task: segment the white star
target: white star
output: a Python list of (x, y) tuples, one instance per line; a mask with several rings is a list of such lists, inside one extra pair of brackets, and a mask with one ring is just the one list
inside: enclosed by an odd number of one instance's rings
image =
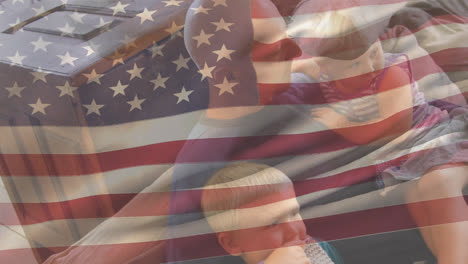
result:
[(195, 14), (204, 13), (204, 14), (208, 14), (208, 11), (212, 9), (210, 8), (206, 8), (201, 5), (199, 7), (195, 8), (190, 8), (190, 9), (195, 11)]
[(94, 82), (100, 85), (101, 84), (100, 79), (104, 74), (97, 74), (95, 70), (96, 69), (92, 69), (91, 73), (87, 74), (83, 74), (88, 80), (87, 79), (87, 84)]
[(112, 59), (113, 57), (113, 61), (112, 66), (114, 66), (119, 63), (122, 64), (124, 64), (124, 54), (120, 53), (118, 50), (114, 52), (111, 56)]
[(38, 50), (42, 50), (46, 52), (47, 52), (47, 46), (51, 44), (52, 44), (52, 42), (48, 42), (43, 40), (41, 35), (40, 37), (39, 35), (39, 39), (36, 41), (31, 42), (32, 45), (34, 45), (34, 49), (33, 52), (36, 52)]
[(165, 88), (166, 88), (165, 82), (170, 78), (168, 77), (162, 77), (160, 73), (158, 73), (158, 75), (156, 79), (150, 81), (154, 84), (153, 91), (160, 87)]
[(185, 26), (182, 25), (178, 25), (174, 22), (176, 21), (172, 21), (172, 23), (170, 27), (165, 30), (165, 31), (170, 33), (171, 34), (172, 34), (180, 30)]
[(161, 1), (166, 4), (165, 7), (172, 6), (180, 6), (180, 2), (181, 3), (184, 1), (170, 0), (168, 1)]
[(153, 45), (150, 49), (150, 50), (152, 54), (152, 58), (156, 57), (157, 55), (164, 56), (162, 52), (162, 50), (164, 47), (164, 45), (158, 45), (157, 44)]
[(112, 23), (110, 22), (112, 21), (106, 21), (108, 22), (104, 21), (104, 20), (101, 16), (99, 19), (99, 25), (98, 23), (97, 28), (101, 28), (102, 27), (107, 26)]
[(231, 60), (231, 53), (235, 52), (235, 50), (230, 50), (226, 48), (224, 44), (223, 44), (220, 50), (216, 50), (212, 52), (218, 55), (217, 61), (221, 60), (221, 59), (225, 58), (229, 60)]
[(68, 96), (74, 97), (73, 92), (79, 88), (77, 87), (71, 86), (67, 80), (63, 86), (57, 86), (55, 87), (61, 91), (59, 97), (61, 97), (65, 95), (70, 95)]
[(142, 78), (141, 73), (144, 69), (144, 67), (139, 68), (136, 63), (135, 63), (132, 70), (128, 70), (127, 72), (132, 76), (130, 76), (130, 80), (131, 80), (136, 77), (141, 78)]
[(95, 45), (95, 47), (94, 48), (88, 45), (88, 46), (81, 47), (87, 51), (86, 57), (87, 56), (89, 56), (95, 53), (95, 52), (99, 47), (101, 45)]
[(122, 43), (127, 47), (130, 48), (130, 47), (134, 47), (136, 48), (137, 46), (135, 42), (136, 40), (137, 39), (133, 37), (133, 38), (128, 36), (127, 34), (124, 35), (124, 39), (119, 42)]
[(64, 26), (65, 27), (58, 27), (58, 28), (62, 33), (63, 36), (68, 35), (72, 35), (75, 29), (76, 28), (71, 26), (66, 22)]
[(93, 113), (94, 113), (100, 116), (100, 109), (105, 106), (104, 105), (100, 105), (96, 104), (95, 100), (93, 99), (91, 103), (91, 104), (86, 105), (82, 105), (86, 108), (87, 108), (87, 114), (85, 115), (89, 115)]
[(194, 90), (190, 91), (186, 91), (185, 88), (186, 87), (183, 87), (180, 93), (174, 93), (174, 96), (178, 97), (178, 99), (177, 104), (178, 104), (183, 101), (191, 102), (190, 101), (189, 96), (193, 91)]
[(14, 56), (7, 56), (7, 58), (11, 61), (14, 66), (14, 64), (18, 65), (22, 65), (22, 61), (27, 57), (25, 56), (21, 56), (17, 50)]
[(177, 60), (173, 61), (172, 62), (177, 65), (176, 72), (183, 68), (189, 69), (188, 65), (187, 64), (189, 60), (190, 62), (190, 58), (184, 58), (182, 54), (179, 54), (179, 58)]
[(2, 10), (0, 10), (0, 14), (3, 14), (5, 12)]
[(32, 82), (32, 83), (36, 83), (35, 82), (40, 80), (44, 82), (44, 83), (48, 82), (46, 80), (46, 76), (50, 73), (44, 72), (40, 69), (42, 68), (38, 68), (38, 70), (36, 71), (31, 72), (31, 73), (34, 77), (33, 81)]
[(209, 78), (213, 78), (212, 76), (212, 72), (215, 68), (215, 66), (211, 67), (208, 67), (207, 63), (205, 62), (204, 68), (199, 70), (199, 71), (202, 75), (201, 81), (202, 80), (203, 80), (208, 77)]
[(26, 88), (24, 87), (19, 87), (17, 83), (18, 82), (14, 82), (14, 85), (11, 87), (6, 87), (9, 93), (8, 98), (13, 97), (11, 96), (16, 96), (20, 98), (21, 98), (21, 92)]
[(62, 4), (64, 4), (64, 5), (68, 3), (68, 0), (61, 0)]
[(156, 10), (150, 11), (146, 8), (145, 7), (144, 11), (136, 15), (141, 19), (140, 23), (143, 24), (146, 20), (153, 21), (154, 21), (152, 15), (158, 11)]
[(86, 14), (81, 13), (81, 14), (75, 11), (74, 13), (69, 16), (77, 23), (83, 24), (84, 23), (82, 19), (83, 19), (83, 18)]
[(68, 53), (70, 52), (66, 52), (65, 55), (56, 55), (61, 59), (61, 63), (60, 65), (66, 64), (70, 64), (71, 66), (75, 66), (74, 63), (74, 61), (78, 59), (77, 57), (73, 57)]
[(44, 104), (42, 103), (40, 98), (38, 98), (35, 104), (27, 104), (33, 108), (32, 113), (33, 114), (37, 113), (35, 112), (40, 112), (45, 115), (45, 108), (51, 105), (49, 104)]
[(213, 36), (215, 34), (206, 34), (202, 28), (200, 35), (198, 36), (192, 37), (193, 39), (197, 41), (197, 48), (202, 44), (212, 45), (210, 44), (209, 38)]
[(13, 4), (16, 4), (14, 3), (18, 2), (24, 3), (24, 0), (13, 0)]
[(35, 16), (37, 16), (45, 12), (44, 6), (39, 7), (41, 8), (31, 8), (34, 10), (35, 14)]
[(119, 94), (125, 95), (125, 94), (124, 90), (129, 86), (127, 85), (122, 85), (120, 81), (121, 80), (119, 80), (117, 85), (112, 87), (108, 87), (114, 91), (113, 97), (117, 96)]
[(227, 78), (225, 76), (223, 83), (219, 84), (217, 84), (214, 86), (220, 89), (218, 96), (219, 94), (219, 96), (226, 92), (231, 93), (229, 94), (234, 94), (234, 91), (233, 93), (232, 88), (238, 84), (237, 82), (233, 82), (233, 83), (228, 82)]
[(24, 32), (22, 27), (23, 27), (24, 24), (25, 26), (25, 22), (21, 22), (20, 18), (18, 17), (17, 17), (15, 22), (8, 25), (13, 28), (13, 32), (14, 31)]
[(131, 101), (127, 101), (127, 102), (131, 107), (129, 111), (130, 112), (134, 110), (135, 109), (137, 109), (142, 110), (141, 105), (146, 99), (139, 99), (137, 95), (135, 95), (134, 99)]
[(233, 25), (233, 23), (229, 23), (225, 22), (223, 18), (221, 18), (219, 22), (210, 22), (216, 26), (216, 28), (215, 32), (219, 31), (220, 30), (225, 30), (229, 32), (231, 32), (229, 27)]
[(214, 4), (214, 7), (217, 7), (215, 6), (221, 5), (227, 7), (226, 0), (212, 0)]
[(121, 5), (123, 4), (119, 1), (115, 6), (109, 8), (113, 10), (113, 15), (115, 15), (120, 12), (125, 13), (126, 13), (125, 8), (130, 4)]

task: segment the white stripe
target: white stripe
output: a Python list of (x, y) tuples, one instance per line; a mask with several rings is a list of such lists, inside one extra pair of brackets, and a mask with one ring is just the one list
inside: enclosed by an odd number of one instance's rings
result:
[(291, 82), (291, 77), (290, 73), (292, 64), (292, 61), (280, 61), (276, 62), (252, 62), (255, 69), (258, 83), (271, 84), (286, 84)]
[[(47, 203), (65, 201), (92, 196), (110, 194), (134, 194), (142, 192), (142, 190), (156, 182), (159, 184), (149, 191), (144, 192), (164, 192), (170, 190), (170, 179), (163, 178), (159, 177), (173, 165), (153, 165), (151, 166), (143, 166), (120, 169), (102, 173), (74, 176), (60, 177), (56, 180), (60, 182), (61, 193), (66, 195), (59, 195), (56, 188), (48, 177), (24, 176), (2, 176), (2, 181), (7, 179), (17, 187), (18, 193), (18, 201), (13, 196), (11, 202), (18, 203)], [(94, 188), (100, 184), (104, 184), (107, 190), (103, 193), (103, 189)], [(42, 197), (35, 191), (42, 190)]]

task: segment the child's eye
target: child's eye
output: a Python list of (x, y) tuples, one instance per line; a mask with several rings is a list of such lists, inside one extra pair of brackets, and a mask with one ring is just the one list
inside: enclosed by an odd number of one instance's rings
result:
[(360, 62), (353, 62), (355, 63), (351, 64), (351, 68), (355, 68), (359, 66)]

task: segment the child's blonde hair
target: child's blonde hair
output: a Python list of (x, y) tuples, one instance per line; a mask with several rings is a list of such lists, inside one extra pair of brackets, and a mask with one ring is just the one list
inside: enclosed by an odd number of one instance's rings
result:
[(361, 28), (357, 28), (353, 19), (348, 15), (336, 10), (318, 13), (310, 13), (310, 10), (316, 10), (314, 1), (307, 0), (301, 2), (296, 8), (292, 21), (289, 26), (288, 30), (288, 34), (296, 39), (303, 52), (311, 56), (320, 57), (325, 57), (342, 60), (351, 60), (357, 58), (368, 50), (371, 45), (377, 41), (380, 35), (379, 28), (372, 25)]
[(216, 232), (227, 231), (239, 228), (239, 220), (238, 209), (266, 196), (273, 193), (282, 191), (286, 184), (292, 184), (291, 180), (283, 173), (277, 169), (263, 164), (242, 162), (230, 165), (214, 173), (205, 186), (202, 194), (201, 205), (205, 216), (212, 229)]

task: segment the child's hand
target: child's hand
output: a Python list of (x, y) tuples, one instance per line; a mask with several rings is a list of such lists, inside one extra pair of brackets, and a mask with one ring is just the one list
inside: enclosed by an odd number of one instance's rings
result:
[(309, 264), (311, 263), (304, 251), (304, 250), (303, 246), (295, 245), (297, 246), (292, 246), (279, 248), (273, 251), (268, 257), (265, 261), (264, 264), (283, 264), (287, 263), (304, 264)]

